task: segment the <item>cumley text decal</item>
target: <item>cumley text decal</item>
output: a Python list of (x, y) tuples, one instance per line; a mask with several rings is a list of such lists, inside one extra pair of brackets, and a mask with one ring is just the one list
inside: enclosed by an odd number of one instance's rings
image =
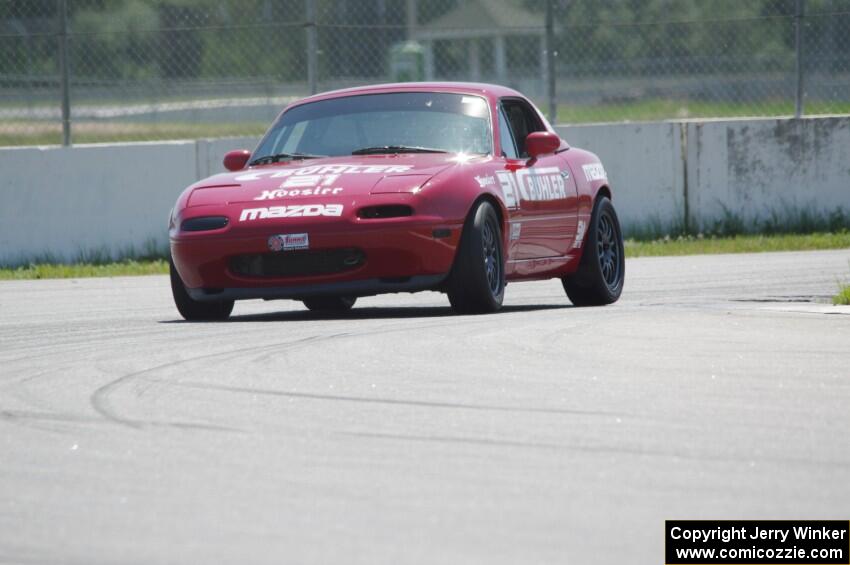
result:
[(505, 203), (508, 208), (517, 208), (520, 200), (542, 201), (563, 199), (567, 197), (564, 179), (558, 167), (545, 167), (541, 168), (534, 168), (520, 169), (514, 175), (509, 171), (495, 171), (505, 199)]
[(336, 217), (341, 216), (343, 209), (343, 205), (339, 204), (330, 204), (326, 205), (316, 204), (310, 205), (298, 205), (251, 208), (243, 209), (240, 215), (239, 222), (275, 218), (302, 217), (315, 217), (319, 216)]

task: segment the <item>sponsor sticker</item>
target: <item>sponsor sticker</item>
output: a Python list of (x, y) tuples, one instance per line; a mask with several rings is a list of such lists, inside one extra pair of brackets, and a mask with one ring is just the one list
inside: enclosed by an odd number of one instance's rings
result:
[(268, 242), (268, 246), (271, 251), (276, 252), (291, 250), (309, 249), (309, 237), (307, 233), (299, 233), (297, 234), (280, 234), (269, 237)]
[(519, 206), (520, 200), (539, 201), (547, 201), (567, 198), (565, 179), (560, 169), (556, 167), (536, 168), (522, 169), (513, 174), (508, 171), (497, 171), (496, 174), (505, 199), (505, 203), (508, 208), (515, 208)]
[(607, 176), (604, 168), (601, 163), (596, 163), (592, 164), (587, 164), (582, 167), (587, 181), (607, 180)]
[(573, 248), (577, 248), (581, 246), (583, 239), (585, 235), (587, 226), (585, 220), (579, 220), (578, 222), (576, 236), (575, 240), (573, 244)]
[[(247, 182), (259, 180), (263, 178), (284, 178), (308, 176), (313, 177), (309, 182), (312, 187), (320, 183), (327, 185), (333, 183), (340, 175), (359, 174), (381, 174), (404, 173), (411, 169), (411, 165), (376, 165), (344, 164), (320, 165), (308, 166), (295, 169), (269, 170), (257, 170), (237, 176), (235, 180), (241, 182)], [(317, 180), (317, 176), (322, 178)]]
[(515, 182), (511, 174), (506, 171), (500, 171), (496, 172), (505, 202), (506, 207), (510, 209), (513, 208), (518, 208), (519, 202), (516, 193)]
[(263, 190), (261, 194), (253, 199), (261, 201), (264, 200), (275, 200), (288, 197), (331, 196), (339, 195), (344, 189), (340, 187), (331, 188), (323, 187), (310, 187), (312, 188), (292, 189), (285, 189), (281, 188), (273, 190)]
[(475, 179), (481, 188), (485, 188), (486, 187), (495, 185), (495, 178), (491, 176), (474, 176)]
[(316, 217), (320, 216), (333, 217), (337, 217), (341, 216), (344, 206), (340, 204), (330, 204), (326, 205), (318, 204), (310, 205), (299, 205), (246, 208), (241, 211), (239, 222), (269, 219), (297, 217)]
[(327, 174), (325, 175), (303, 175), (287, 177), (281, 184), (279, 188), (283, 189), (288, 188), (308, 188), (320, 186), (332, 186), (335, 181), (339, 178), (340, 174)]

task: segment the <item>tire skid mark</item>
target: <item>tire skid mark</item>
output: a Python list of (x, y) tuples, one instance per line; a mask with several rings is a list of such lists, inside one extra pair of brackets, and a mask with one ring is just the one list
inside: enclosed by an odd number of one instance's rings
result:
[[(198, 424), (141, 420), (122, 417), (109, 406), (108, 399), (118, 388), (137, 378), (165, 369), (171, 368), (201, 360), (238, 355), (266, 347), (268, 344), (258, 346), (253, 346), (220, 352), (215, 352), (168, 362), (124, 375), (97, 388), (90, 396), (90, 402), (93, 409), (107, 420), (133, 428), (139, 429), (153, 426), (187, 428), (215, 429), (235, 431), (231, 428)], [(279, 345), (297, 344), (316, 340), (319, 336), (313, 336), (290, 342), (285, 342)]]
[[(142, 377), (155, 383), (168, 386), (241, 394), (325, 401), (408, 406), (430, 408), (481, 411), (494, 411), (512, 413), (533, 413), (563, 416), (580, 416), (606, 418), (620, 418), (626, 420), (663, 424), (681, 423), (680, 417), (661, 417), (652, 413), (648, 414), (616, 412), (601, 410), (586, 410), (567, 408), (556, 408), (456, 403), (448, 402), (386, 398), (374, 398), (359, 396), (333, 395), (327, 394), (232, 386), (190, 381), (182, 381), (178, 382)], [(726, 425), (747, 430), (760, 429), (783, 430), (794, 431), (799, 428), (793, 426), (778, 427), (774, 424), (766, 425), (749, 422), (727, 422)]]
[(373, 398), (361, 396), (332, 395), (318, 393), (296, 392), (268, 389), (261, 389), (212, 384), (189, 381), (176, 382), (156, 381), (171, 386), (176, 386), (204, 390), (208, 390), (265, 396), (360, 403), (367, 403), (435, 408), (526, 413), (536, 413), (564, 415), (612, 417), (640, 417), (635, 415), (601, 411), (595, 411), (575, 409), (542, 408), (500, 405), (470, 404), (447, 402), (385, 398)]
[(74, 414), (67, 414), (42, 412), (23, 410), (0, 410), (0, 423), (12, 425), (64, 435), (75, 433), (76, 428), (68, 427), (69, 424), (78, 426), (101, 425), (105, 423), (102, 419), (92, 416), (88, 417)]
[(122, 331), (118, 334), (114, 331), (104, 331), (101, 327), (85, 332), (70, 332), (63, 330), (62, 339), (57, 339), (55, 326), (50, 326), (43, 331), (44, 342), (26, 347), (18, 346), (16, 342), (27, 343), (41, 340), (41, 336), (28, 329), (26, 337), (10, 343), (4, 341), (4, 345), (10, 345), (9, 350), (15, 352), (18, 356), (4, 360), (0, 353), (0, 363), (12, 363), (31, 360), (34, 353), (41, 356), (65, 354), (68, 350), (99, 349), (103, 346), (99, 341), (105, 337), (114, 338), (110, 342), (119, 342), (116, 340), (125, 339), (134, 343), (141, 337), (149, 335), (163, 335), (153, 329), (140, 329), (136, 331)]
[[(397, 399), (389, 399), (336, 395), (326, 395), (319, 393), (304, 393), (265, 389), (256, 389), (189, 381), (177, 382), (163, 379), (151, 378), (147, 373), (137, 376), (161, 385), (236, 393), (322, 400), (373, 403), (391, 405), (401, 405), (439, 408), (550, 414), (615, 418), (652, 419), (642, 415), (614, 412), (550, 408), (518, 407), (499, 405), (480, 405), (431, 401), (421, 401)], [(414, 331), (446, 326), (442, 323), (431, 324), (397, 327), (401, 324), (374, 330), (359, 332), (346, 332), (324, 336), (316, 336), (312, 339), (300, 340), (269, 352), (259, 358), (265, 360), (274, 355), (286, 355), (313, 342), (334, 339), (357, 338), (402, 331)], [(487, 324), (487, 321), (477, 317), (469, 316), (456, 326), (471, 326)], [(240, 354), (248, 350), (263, 349), (274, 346), (265, 345), (238, 350)], [(586, 327), (586, 322), (568, 325), (568, 330), (578, 326)], [(503, 332), (503, 327), (490, 327), (491, 332)], [(629, 314), (622, 312), (618, 317), (623, 317)], [(599, 325), (609, 320), (598, 320)], [(195, 361), (191, 359), (185, 362)]]
[(25, 410), (0, 410), (0, 423), (20, 426), (32, 429), (57, 433), (61, 435), (67, 435), (71, 430), (67, 428), (57, 428), (54, 424), (74, 424), (87, 425), (94, 424), (98, 425), (104, 423), (102, 419), (91, 416), (84, 416), (73, 414), (63, 414), (51, 412), (41, 412)]
[[(24, 353), (19, 356), (0, 360), (5, 363), (21, 361), (25, 361), (32, 358), (34, 354), (46, 354), (50, 355), (62, 353), (67, 350), (99, 348), (103, 346), (97, 342), (105, 338), (113, 343), (136, 342), (147, 337), (166, 336), (155, 330), (137, 331), (131, 332), (113, 328), (109, 331), (92, 332), (86, 335), (75, 335), (61, 340), (51, 339), (41, 343), (27, 347), (14, 347), (15, 353)], [(32, 337), (26, 342), (35, 341)], [(57, 331), (54, 326), (53, 331)]]
[[(136, 429), (142, 429), (146, 427), (169, 427), (213, 429), (237, 431), (231, 428), (217, 427), (213, 428), (200, 424), (148, 421), (123, 417), (109, 406), (109, 397), (118, 389), (135, 379), (146, 377), (158, 371), (203, 360), (231, 356), (238, 357), (246, 353), (276, 347), (276, 352), (292, 350), (319, 342), (348, 338), (357, 338), (383, 334), (422, 330), (437, 327), (446, 327), (443, 322), (438, 323), (398, 327), (400, 324), (373, 330), (358, 332), (346, 332), (324, 335), (315, 335), (293, 341), (256, 345), (220, 352), (215, 352), (169, 362), (121, 376), (97, 388), (90, 396), (90, 403), (93, 409), (103, 417), (112, 422)], [(455, 326), (481, 324), (486, 323), (486, 320), (472, 318), (455, 324)]]
[[(481, 437), (425, 435), (416, 435), (370, 432), (356, 432), (344, 431), (335, 433), (345, 436), (402, 441), (428, 442), (486, 446), (551, 450), (599, 454), (626, 455), (667, 458), (701, 462), (712, 462), (742, 464), (750, 464), (739, 456), (703, 455), (691, 453), (650, 449), (640, 449), (605, 446), (576, 445), (542, 442), (529, 442), (514, 440), (506, 440)], [(823, 467), (850, 468), (850, 461), (824, 461), (807, 458), (775, 457), (758, 455), (750, 460), (768, 463), (791, 464), (806, 467)]]
[[(51, 432), (61, 435), (67, 435), (71, 433), (73, 429), (66, 425), (73, 423), (80, 424), (79, 422), (72, 422), (67, 420), (49, 419), (22, 417), (14, 417), (3, 414), (0, 414), (0, 423), (12, 426), (16, 426), (24, 428)], [(57, 428), (55, 424), (63, 424), (64, 428)]]
[[(46, 376), (61, 374), (66, 368), (58, 369), (51, 366), (33, 373), (28, 373), (29, 367), (24, 367), (11, 373), (21, 373), (25, 375), (11, 382), (0, 382), (0, 388), (7, 390), (13, 395), (26, 404), (38, 408), (47, 408), (47, 406), (22, 390), (29, 383), (39, 380)], [(85, 342), (77, 343), (69, 341), (66, 345), (77, 345), (81, 347), (74, 347), (57, 350), (51, 346), (51, 351), (43, 352), (39, 356), (42, 360), (46, 357), (61, 355), (67, 355), (69, 351), (80, 352), (94, 350), (101, 350), (106, 346), (95, 339), (94, 343)], [(129, 342), (135, 342), (135, 338), (129, 338), (123, 333), (121, 339), (127, 338)], [(20, 359), (27, 360), (32, 360), (32, 355)], [(114, 345), (116, 341), (112, 340), (109, 345)], [(9, 361), (3, 364), (11, 364)], [(155, 333), (153, 332), (141, 332), (145, 333)]]
[[(10, 370), (8, 366), (18, 362), (31, 362), (35, 353), (40, 360), (56, 356), (65, 356), (71, 353), (86, 353), (103, 350), (106, 346), (117, 346), (127, 344), (137, 344), (140, 337), (153, 336), (164, 342), (169, 342), (173, 336), (164, 334), (157, 330), (143, 329), (131, 332), (122, 331), (118, 336), (112, 331), (101, 331), (81, 332), (70, 332), (73, 337), (59, 342), (53, 338), (47, 343), (26, 348), (16, 348), (16, 352), (29, 351), (29, 354), (5, 360), (0, 357), (0, 361), (5, 367), (6, 374), (27, 373), (31, 368), (26, 366)], [(51, 368), (35, 374), (27, 374), (16, 382), (4, 383), (0, 380), (0, 386), (12, 386), (34, 380), (47, 373), (55, 371)], [(44, 331), (45, 335), (54, 336), (55, 328), (51, 327)], [(26, 339), (19, 340), (25, 342), (30, 342), (34, 340), (32, 334)], [(105, 338), (109, 344), (104, 343)]]
[(18, 410), (0, 409), (0, 420), (35, 420), (56, 421), (69, 422), (92, 423), (101, 423), (102, 419), (96, 417), (74, 414), (66, 414), (51, 412), (43, 412), (28, 410)]
[[(39, 371), (25, 376), (16, 381), (0, 385), (5, 390), (9, 390), (11, 395), (13, 395), (26, 404), (31, 406), (44, 407), (37, 400), (32, 398), (23, 391), (26, 384), (39, 379), (45, 375), (52, 374), (58, 372), (59, 370), (51, 368)], [(3, 406), (0, 406), (1, 411)]]

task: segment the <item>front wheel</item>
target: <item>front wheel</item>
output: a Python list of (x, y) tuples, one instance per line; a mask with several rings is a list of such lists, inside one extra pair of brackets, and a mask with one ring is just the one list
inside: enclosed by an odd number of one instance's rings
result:
[(319, 296), (304, 299), (303, 303), (310, 311), (325, 312), (342, 312), (350, 310), (356, 302), (356, 297), (338, 296)]
[(191, 321), (223, 320), (228, 318), (234, 306), (234, 300), (229, 300), (206, 302), (197, 301), (191, 298), (186, 290), (185, 286), (177, 271), (172, 259), (169, 259), (170, 278), (172, 293), (176, 307), (184, 319)]
[(447, 284), (447, 293), (453, 309), (459, 313), (490, 313), (500, 310), (503, 301), (505, 285), (505, 267), (500, 223), (493, 205), (486, 201), (481, 201), (466, 221), (456, 255), (454, 265)]
[(618, 300), (623, 289), (625, 270), (624, 245), (619, 222), (612, 203), (606, 196), (597, 200), (593, 211), (585, 245), (578, 269), (575, 273), (562, 279), (563, 286), (570, 300), (577, 306), (597, 306), (610, 304)]

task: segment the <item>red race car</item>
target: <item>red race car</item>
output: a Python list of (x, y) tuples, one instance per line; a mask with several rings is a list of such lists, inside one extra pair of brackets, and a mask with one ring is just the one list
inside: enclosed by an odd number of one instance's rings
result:
[(596, 155), (570, 146), (558, 136), (536, 107), (517, 91), (494, 85), (449, 83), (408, 83), (355, 88), (317, 95), (293, 103), (282, 112), (254, 151), (230, 151), (223, 160), (228, 172), (192, 184), (179, 197), (170, 218), (171, 282), (175, 304), (184, 318), (192, 320), (228, 318), (236, 299), (296, 299), (312, 310), (348, 310), (358, 297), (386, 293), (438, 290), (446, 293), (454, 310), (464, 313), (494, 312), (501, 308), (506, 282), (560, 278), (570, 300), (579, 306), (610, 304), (619, 298), (624, 282), (624, 252), (622, 236), (605, 171)]

